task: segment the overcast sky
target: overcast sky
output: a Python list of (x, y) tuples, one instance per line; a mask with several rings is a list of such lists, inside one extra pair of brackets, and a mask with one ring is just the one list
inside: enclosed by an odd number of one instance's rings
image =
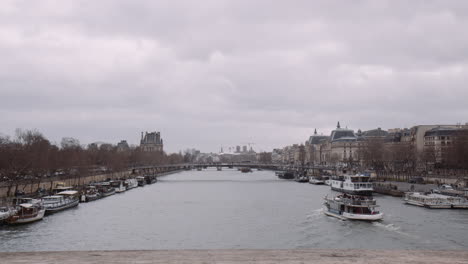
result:
[(468, 1), (395, 1), (329, 1), (268, 1), (239, 0), (159, 1), (96, 0), (18, 1), (1, 0), (0, 7), (0, 134), (13, 135), (15, 128), (37, 129), (52, 141), (59, 142), (62, 137), (76, 137), (84, 144), (96, 141), (116, 143), (123, 138), (134, 144), (139, 143), (140, 131), (161, 131), (168, 153), (190, 148), (216, 152), (221, 145), (231, 146), (253, 141), (258, 151), (306, 141), (315, 128), (328, 135), (337, 122), (354, 129), (409, 127), (419, 124), (468, 122)]

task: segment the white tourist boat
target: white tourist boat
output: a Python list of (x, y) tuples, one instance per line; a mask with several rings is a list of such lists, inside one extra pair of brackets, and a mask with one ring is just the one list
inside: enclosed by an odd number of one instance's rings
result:
[(332, 190), (353, 195), (358, 195), (371, 196), (373, 191), (373, 185), (370, 181), (370, 176), (362, 175), (358, 174), (356, 175), (352, 175), (334, 176), (331, 180), (331, 186), (330, 184)]
[(43, 203), (47, 214), (53, 213), (68, 209), (77, 206), (79, 203), (79, 199), (77, 196), (78, 192), (74, 190), (67, 190), (69, 191), (64, 191), (60, 192), (55, 195), (43, 197)]
[(8, 224), (24, 224), (34, 222), (40, 220), (44, 217), (45, 213), (45, 209), (42, 204), (40, 200), (28, 198), (21, 199), (21, 203), (17, 204), (14, 214), (11, 215), (4, 221)]
[(324, 213), (329, 216), (335, 217), (344, 220), (352, 220), (373, 221), (377, 221), (383, 219), (383, 213), (382, 213), (375, 209), (380, 206), (376, 205), (376, 201), (374, 198), (367, 196), (350, 195), (346, 194), (341, 194), (330, 198), (326, 195), (324, 204), (325, 208)]
[(332, 185), (331, 184), (331, 179), (326, 179), (328, 180), (325, 180), (324, 184), (328, 186)]
[(463, 197), (450, 196), (434, 193), (427, 193), (427, 194), (416, 192), (409, 192), (405, 194), (404, 202), (407, 204), (434, 209), (468, 209), (468, 200)]

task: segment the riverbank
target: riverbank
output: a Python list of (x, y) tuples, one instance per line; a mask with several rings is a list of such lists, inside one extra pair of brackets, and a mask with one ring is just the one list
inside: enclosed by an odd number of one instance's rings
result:
[[(80, 177), (60, 178), (53, 178), (43, 181), (39, 183), (23, 183), (9, 186), (4, 183), (3, 187), (0, 182), (0, 204), (2, 204), (2, 201), (10, 197), (14, 194), (17, 189), (25, 193), (25, 196), (34, 196), (37, 192), (38, 189), (50, 190), (55, 187), (58, 183), (63, 184), (66, 186), (72, 186), (78, 188), (85, 186), (90, 183), (95, 182), (100, 182), (105, 181), (109, 179), (112, 180), (126, 178), (134, 178), (143, 173), (134, 173), (130, 170), (126, 171), (104, 174), (94, 175)], [(173, 170), (161, 171), (156, 173), (157, 177), (161, 177), (183, 171), (184, 170), (178, 169)]]
[(290, 250), (227, 250), (166, 250), (144, 251), (98, 251), (30, 252), (0, 253), (0, 258), (3, 264), (16, 263), (57, 263), (66, 264), (99, 263), (188, 263), (192, 264), (211, 263), (317, 263), (325, 264), (338, 263), (351, 263), (355, 264), (366, 263), (422, 263), (429, 264), (433, 263), (442, 264), (468, 264), (468, 251), (464, 251), (404, 250), (368, 250), (348, 249), (344, 250), (334, 249), (312, 249)]

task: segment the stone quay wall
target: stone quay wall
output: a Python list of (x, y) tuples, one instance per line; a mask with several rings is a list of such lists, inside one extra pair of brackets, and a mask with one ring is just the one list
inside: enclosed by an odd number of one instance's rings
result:
[(10, 196), (14, 195), (15, 191), (18, 190), (28, 194), (36, 193), (39, 188), (50, 190), (55, 187), (59, 183), (64, 183), (65, 186), (80, 186), (88, 184), (94, 182), (104, 181), (107, 179), (115, 179), (132, 177), (138, 175), (132, 175), (132, 171), (123, 171), (121, 172), (117, 172), (104, 174), (92, 175), (88, 176), (76, 177), (63, 178), (55, 177), (45, 179), (39, 183), (20, 183), (17, 185), (9, 186), (5, 183), (0, 185), (0, 198), (4, 198), (8, 197), (8, 193)]
[(284, 250), (280, 249), (272, 250), (240, 250), (225, 249), (221, 250), (138, 250), (130, 251), (126, 250), (112, 251), (33, 252), (0, 252), (1, 264), (18, 263), (28, 264), (35, 263), (53, 263), (70, 264), (97, 263), (101, 264), (108, 263), (116, 264), (131, 263), (149, 264), (154, 263), (200, 264), (213, 263), (225, 263), (274, 264), (278, 263), (285, 264), (380, 264), (388, 263), (427, 264), (468, 264), (468, 250), (371, 250), (349, 249), (306, 249)]

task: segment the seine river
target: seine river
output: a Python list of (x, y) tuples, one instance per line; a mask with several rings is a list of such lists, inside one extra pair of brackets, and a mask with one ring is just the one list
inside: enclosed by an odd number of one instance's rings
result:
[(187, 171), (163, 177), (157, 183), (86, 204), (81, 204), (76, 208), (45, 217), (42, 221), (22, 226), (0, 226), (0, 251), (44, 251), (89, 250), (156, 249), (214, 249), (237, 248), (241, 249), (334, 248), (397, 249), (468, 249), (468, 210), (432, 210), (405, 205), (400, 198), (376, 196), (385, 216), (383, 222), (373, 223), (342, 221), (324, 215), (322, 209), (323, 196), (331, 192), (330, 187), (280, 180), (271, 171), (260, 171), (244, 174), (236, 170), (219, 171), (210, 169), (202, 171)]

